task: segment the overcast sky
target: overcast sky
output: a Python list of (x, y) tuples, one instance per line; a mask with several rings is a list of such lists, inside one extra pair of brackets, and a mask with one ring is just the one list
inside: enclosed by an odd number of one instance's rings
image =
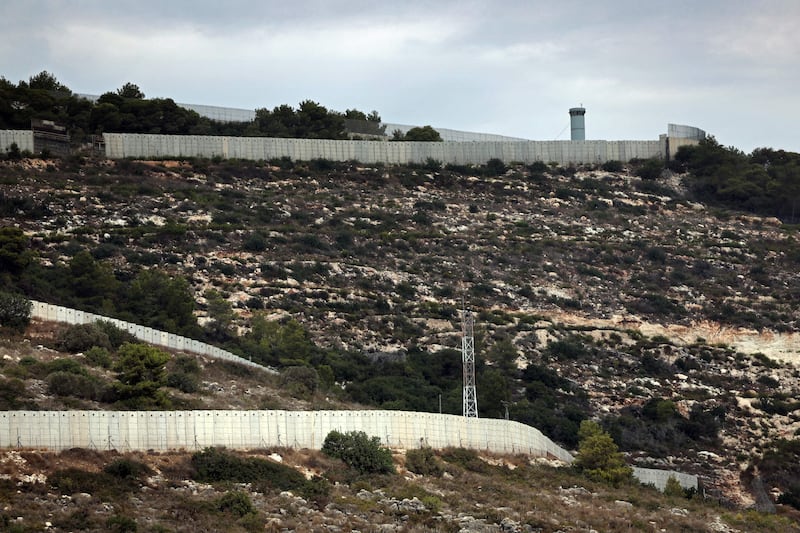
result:
[(586, 139), (657, 139), (669, 122), (701, 127), (725, 144), (747, 151), (764, 146), (800, 152), (800, 36), (800, 0), (674, 0), (667, 2), (639, 0), (561, 0), (557, 2), (465, 0), (345, 0), (216, 0), (104, 1), (28, 0), (0, 2), (0, 75), (15, 83), (46, 69), (74, 92), (96, 94), (115, 90), (130, 80), (149, 97), (169, 97), (179, 102), (254, 109), (311, 99), (331, 109), (377, 110), (385, 121), (508, 135), (538, 140), (569, 139), (568, 108), (582, 104), (586, 107)]

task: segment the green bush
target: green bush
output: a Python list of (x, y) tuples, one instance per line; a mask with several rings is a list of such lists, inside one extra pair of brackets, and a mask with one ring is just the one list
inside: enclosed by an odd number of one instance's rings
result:
[(19, 379), (10, 379), (0, 378), (0, 410), (12, 410), (21, 409), (27, 407), (29, 403), (29, 397), (24, 382)]
[(623, 171), (624, 167), (622, 162), (618, 160), (612, 160), (606, 162), (602, 164), (602, 170), (609, 172), (613, 172), (618, 173)]
[(660, 177), (661, 173), (664, 169), (664, 162), (661, 160), (653, 158), (647, 160), (635, 171), (636, 175), (645, 180), (654, 180)]
[(254, 506), (250, 497), (245, 491), (231, 491), (226, 493), (217, 501), (217, 509), (223, 512), (230, 513), (238, 517), (243, 517), (248, 514), (254, 512)]
[(319, 478), (308, 480), (298, 471), (288, 466), (257, 457), (249, 457), (243, 458), (220, 448), (208, 448), (193, 455), (191, 461), (194, 472), (193, 478), (199, 481), (210, 482), (220, 482), (253, 483), (265, 488), (296, 491), (309, 498), (319, 498), (327, 495), (330, 489), (329, 485)]
[(281, 373), (280, 382), (282, 387), (291, 393), (294, 397), (308, 398), (316, 392), (319, 386), (320, 380), (318, 372), (313, 368), (302, 366), (291, 366), (284, 369)]
[(427, 447), (422, 447), (424, 448), (408, 450), (406, 454), (406, 468), (411, 471), (418, 474), (439, 477), (443, 474), (444, 470), (442, 463), (436, 456), (431, 448)]
[(0, 291), (0, 327), (5, 327), (17, 331), (22, 331), (27, 327), (30, 322), (32, 305), (31, 301), (21, 295)]
[(99, 399), (102, 395), (102, 387), (100, 387), (96, 380), (87, 376), (63, 371), (58, 371), (48, 375), (46, 380), (49, 393), (60, 396), (68, 396), (91, 400)]
[(167, 375), (166, 380), (166, 386), (179, 390), (185, 393), (194, 393), (198, 391), (200, 387), (200, 383), (197, 377), (194, 375), (183, 372), (172, 372)]
[(448, 448), (442, 453), (442, 457), (446, 462), (460, 466), (465, 469), (473, 472), (482, 473), (489, 473), (492, 467), (482, 460), (481, 460), (477, 452), (473, 450), (464, 448)]
[(77, 324), (75, 325), (70, 325), (59, 334), (56, 340), (56, 345), (59, 350), (74, 353), (83, 352), (95, 346), (111, 350), (112, 345), (108, 335), (104, 332), (95, 324)]
[(103, 472), (120, 479), (140, 479), (146, 475), (152, 474), (152, 470), (145, 464), (128, 458), (118, 458), (113, 461), (104, 467)]
[(84, 352), (84, 355), (88, 363), (93, 366), (97, 366), (108, 369), (112, 364), (112, 358), (108, 349), (97, 346), (95, 346)]
[(381, 446), (379, 437), (369, 437), (366, 433), (359, 431), (354, 431), (343, 433), (336, 431), (332, 431), (326, 437), (323, 444), (322, 451), (328, 456), (340, 459), (352, 468), (361, 474), (394, 474), (395, 470), (390, 450)]
[(109, 321), (99, 320), (92, 323), (95, 327), (108, 336), (112, 349), (117, 349), (127, 342), (128, 343), (133, 343), (137, 342), (137, 338), (132, 334)]
[(670, 476), (667, 481), (665, 486), (664, 493), (665, 495), (673, 497), (681, 497), (685, 496), (684, 490), (677, 479), (673, 476)]
[(499, 176), (505, 174), (507, 168), (503, 161), (497, 158), (493, 158), (488, 160), (485, 167), (486, 173), (489, 176)]

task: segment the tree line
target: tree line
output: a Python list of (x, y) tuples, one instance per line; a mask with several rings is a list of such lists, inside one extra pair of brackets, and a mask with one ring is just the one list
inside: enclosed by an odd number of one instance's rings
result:
[[(67, 126), (72, 142), (77, 143), (86, 141), (90, 136), (106, 132), (125, 133), (248, 136), (325, 139), (350, 139), (349, 127), (368, 138), (385, 135), (385, 128), (377, 111), (366, 113), (357, 109), (349, 109), (344, 112), (332, 110), (311, 100), (302, 100), (297, 108), (286, 104), (269, 109), (265, 107), (255, 110), (255, 120), (248, 122), (220, 122), (201, 116), (194, 111), (181, 107), (169, 98), (146, 98), (138, 85), (128, 82), (115, 91), (106, 92), (93, 102), (74, 93), (51, 73), (44, 71), (16, 84), (0, 76), (0, 129), (29, 129), (32, 119), (50, 120)], [(395, 135), (394, 140), (442, 140), (429, 125), (399, 136)]]
[(699, 201), (748, 211), (764, 215), (777, 217), (786, 222), (797, 223), (800, 218), (800, 154), (768, 148), (758, 148), (749, 155), (733, 147), (724, 147), (713, 137), (708, 137), (695, 146), (684, 146), (679, 149), (672, 169), (690, 173), (686, 183)]

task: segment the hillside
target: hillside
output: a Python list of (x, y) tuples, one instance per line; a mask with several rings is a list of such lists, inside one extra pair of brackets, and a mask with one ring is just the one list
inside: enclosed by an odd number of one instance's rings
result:
[[(33, 298), (117, 316), (204, 338), (278, 369), (313, 367), (312, 391), (287, 391), (306, 406), (353, 405), (432, 411), (461, 412), (459, 308), (467, 304), (476, 314), (480, 416), (511, 418), (535, 426), (568, 448), (575, 448), (580, 419), (599, 419), (634, 463), (699, 473), (710, 496), (741, 507), (755, 503), (752, 487), (762, 481), (773, 498), (800, 490), (800, 479), (769, 453), (796, 444), (799, 342), (797, 335), (800, 247), (796, 227), (768, 218), (697, 203), (676, 175), (666, 172), (659, 179), (639, 179), (630, 165), (620, 171), (494, 164), (478, 168), (371, 167), (322, 161), (114, 161), (73, 159), (2, 162), (1, 226), (19, 226), (26, 247), (7, 264), (7, 285)], [(267, 400), (228, 401), (229, 407), (277, 406)], [(175, 302), (176, 313), (158, 317), (156, 302)], [(14, 354), (1, 370), (10, 379), (21, 361)], [(185, 405), (227, 405), (204, 397), (186, 400)], [(41, 395), (40, 408), (65, 401)], [(30, 389), (37, 378), (18, 374)], [(169, 273), (163, 281), (143, 272)]]

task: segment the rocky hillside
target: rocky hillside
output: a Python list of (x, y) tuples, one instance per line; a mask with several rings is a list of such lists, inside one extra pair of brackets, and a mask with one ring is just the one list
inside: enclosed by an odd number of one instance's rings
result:
[[(708, 494), (728, 504), (751, 506), (764, 491), (773, 502), (782, 494), (800, 494), (800, 477), (769, 458), (798, 440), (798, 320), (800, 244), (796, 228), (780, 221), (696, 203), (683, 188), (682, 177), (665, 171), (657, 180), (636, 178), (632, 166), (615, 173), (598, 168), (556, 168), (541, 164), (479, 167), (366, 167), (328, 162), (150, 161), (69, 161), (27, 161), (2, 164), (1, 225), (19, 227), (25, 234), (27, 254), (10, 281), (29, 297), (131, 317), (134, 307), (122, 308), (119, 291), (150, 270), (186, 280), (197, 321), (195, 333), (276, 368), (313, 366), (328, 401), (359, 402), (369, 406), (437, 411), (460, 413), (460, 309), (466, 305), (476, 313), (479, 410), (482, 416), (505, 416), (536, 426), (567, 447), (575, 447), (577, 424), (586, 417), (600, 420), (634, 463), (667, 467), (700, 474)], [(58, 284), (66, 276), (81, 278), (81, 284)]]

